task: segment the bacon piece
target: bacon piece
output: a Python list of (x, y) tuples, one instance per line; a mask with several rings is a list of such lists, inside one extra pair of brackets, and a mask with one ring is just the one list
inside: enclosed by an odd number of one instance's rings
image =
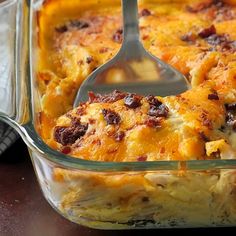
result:
[(89, 64), (94, 60), (92, 56), (90, 56), (86, 58), (86, 63)]
[(162, 119), (161, 117), (156, 117), (158, 118), (154, 117), (150, 117), (146, 120), (145, 124), (149, 127), (154, 128), (159, 128), (161, 127)]
[(129, 94), (124, 98), (124, 102), (125, 106), (129, 107), (127, 108), (132, 108), (134, 109), (141, 106), (141, 102), (142, 96), (141, 96), (134, 94)]
[(209, 100), (219, 100), (219, 97), (217, 93), (211, 93), (213, 94), (209, 94), (208, 97)]
[(150, 109), (149, 110), (148, 115), (158, 117), (165, 117), (165, 119), (168, 115), (169, 110), (167, 106), (163, 104), (163, 103), (153, 96), (151, 95), (150, 95), (146, 97), (147, 100), (150, 105)]
[(84, 136), (88, 128), (88, 124), (76, 124), (78, 125), (73, 124), (73, 125), (68, 127), (60, 126), (56, 126), (54, 130), (54, 138), (56, 142), (60, 143), (64, 146), (75, 143), (76, 140), (82, 138), (80, 137)]
[(123, 30), (122, 29), (118, 29), (115, 33), (115, 35), (114, 33), (112, 37), (113, 41), (115, 41), (117, 43), (121, 43), (123, 39)]
[(71, 151), (71, 147), (67, 146), (66, 146), (62, 148), (61, 151), (63, 154), (69, 154)]
[(119, 124), (121, 120), (120, 115), (115, 112), (109, 109), (103, 109), (102, 112), (103, 115), (105, 120), (106, 120), (107, 124), (110, 125), (115, 124)]
[(212, 25), (208, 28), (206, 28), (200, 31), (198, 34), (201, 38), (206, 38), (212, 35), (216, 34), (216, 29), (214, 25)]
[(165, 117), (165, 119), (168, 115), (169, 109), (163, 104), (162, 104), (158, 106), (151, 106), (149, 110), (148, 115), (158, 117)]
[(145, 155), (141, 155), (143, 156), (139, 156), (137, 159), (137, 161), (138, 161), (142, 162), (147, 160), (147, 156)]
[(150, 10), (146, 9), (143, 9), (140, 13), (141, 16), (143, 17), (151, 15), (151, 14)]
[(148, 95), (146, 98), (146, 99), (150, 105), (158, 106), (162, 104), (162, 102), (161, 102), (156, 98), (154, 98), (156, 97), (152, 95)]
[(112, 92), (112, 93), (104, 95), (98, 94), (94, 94), (93, 92), (89, 92), (89, 103), (112, 103), (122, 99), (128, 94), (126, 93), (124, 93), (120, 91), (116, 90)]
[(125, 132), (123, 131), (118, 131), (120, 132), (116, 133), (114, 137), (117, 142), (121, 142), (124, 138), (125, 136)]

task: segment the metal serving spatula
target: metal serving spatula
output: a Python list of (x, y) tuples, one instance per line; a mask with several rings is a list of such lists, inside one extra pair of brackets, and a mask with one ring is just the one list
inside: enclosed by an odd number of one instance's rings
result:
[(117, 90), (145, 95), (149, 94), (162, 96), (175, 95), (186, 91), (189, 87), (188, 81), (186, 80), (185, 76), (169, 65), (147, 52), (140, 41), (139, 32), (137, 0), (122, 0), (123, 20), (123, 42), (120, 51), (109, 61), (94, 71), (82, 84), (78, 92), (74, 103), (74, 107), (78, 106), (79, 102), (88, 100), (88, 92), (91, 91), (95, 93), (106, 94), (111, 92)]

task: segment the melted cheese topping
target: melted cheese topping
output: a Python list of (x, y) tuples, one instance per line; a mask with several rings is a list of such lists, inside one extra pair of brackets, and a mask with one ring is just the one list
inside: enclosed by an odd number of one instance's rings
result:
[[(38, 14), (39, 30), (39, 59), (37, 79), (42, 99), (42, 110), (38, 127), (41, 137), (53, 148), (65, 152), (65, 146), (70, 155), (84, 159), (101, 161), (176, 160), (209, 159), (235, 157), (235, 141), (231, 138), (234, 132), (232, 126), (226, 124), (227, 116), (225, 105), (236, 102), (236, 42), (236, 12), (235, 1), (230, 0), (223, 5), (213, 4), (209, 1), (160, 1), (144, 1), (139, 3), (141, 38), (146, 49), (156, 56), (173, 66), (186, 75), (193, 88), (182, 95), (158, 98), (169, 110), (168, 116), (161, 121), (160, 128), (151, 127), (146, 124), (150, 105), (143, 97), (141, 106), (135, 109), (128, 109), (122, 99), (112, 103), (86, 103), (86, 114), (78, 115), (76, 109), (59, 118), (72, 108), (74, 97), (81, 83), (95, 68), (104, 63), (117, 53), (121, 45), (122, 33), (120, 29), (122, 25), (119, 1), (114, 1), (113, 6), (106, 0), (103, 5), (93, 1), (86, 3), (80, 1), (71, 1), (67, 3), (60, 1), (46, 1)], [(80, 119), (82, 123), (88, 124), (88, 129), (83, 137), (68, 145), (62, 145), (53, 139), (54, 126), (69, 127), (73, 117)], [(121, 121), (119, 125), (107, 124), (102, 113), (102, 109), (109, 109), (119, 114)], [(113, 133), (124, 132), (124, 138), (120, 141), (115, 140)], [(215, 30), (209, 30), (213, 26)]]
[[(122, 43), (120, 0), (102, 0), (46, 0), (38, 14), (39, 31), (38, 35), (39, 51), (37, 78), (42, 104), (38, 129), (42, 137), (48, 145), (64, 153), (88, 160), (101, 161), (143, 161), (166, 160), (227, 159), (235, 158), (236, 144), (235, 120), (236, 112), (236, 55), (235, 50), (236, 30), (236, 0), (217, 1), (203, 0), (161, 0), (139, 1), (141, 37), (144, 45), (152, 53), (184, 73), (191, 83), (192, 89), (178, 96), (148, 98), (135, 95), (133, 102), (127, 104), (126, 95), (119, 94), (119, 99), (112, 100), (112, 96), (103, 99), (90, 94), (92, 100), (71, 111), (75, 94), (82, 81), (98, 66), (104, 63), (117, 53)], [(200, 171), (187, 170), (173, 171), (144, 171), (98, 172), (52, 167), (49, 174), (39, 176), (41, 183), (48, 183), (44, 190), (48, 198), (65, 216), (75, 222), (96, 228), (122, 228), (186, 227), (235, 225), (236, 219), (236, 171), (231, 169)]]

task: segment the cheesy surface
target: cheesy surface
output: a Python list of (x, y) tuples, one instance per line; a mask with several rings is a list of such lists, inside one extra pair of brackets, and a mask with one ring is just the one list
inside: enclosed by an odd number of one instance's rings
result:
[[(213, 0), (139, 1), (139, 17), (142, 42), (147, 50), (176, 68), (186, 76), (193, 87), (184, 93), (177, 96), (160, 97), (155, 94), (148, 96), (116, 91), (109, 95), (89, 94), (89, 101), (72, 110), (73, 99), (82, 81), (96, 68), (107, 61), (118, 52), (122, 41), (122, 29), (120, 1), (92, 0), (85, 1), (81, 0), (47, 0), (38, 12), (38, 54), (37, 83), (41, 98), (41, 107), (37, 127), (40, 135), (47, 144), (62, 153), (87, 160), (122, 162), (140, 162), (162, 160), (202, 160), (235, 159), (236, 145), (236, 33), (236, 0), (217, 1)], [(39, 178), (48, 199), (63, 215), (73, 221), (90, 227), (107, 229), (136, 228), (182, 227), (231, 226), (236, 224), (236, 172), (232, 169), (216, 169), (201, 171), (185, 170), (121, 171), (101, 172), (72, 169), (46, 163), (38, 168), (44, 171)]]
[[(236, 9), (234, 1), (208, 1), (152, 1), (140, 2), (139, 9), (139, 17), (142, 42), (148, 51), (173, 66), (185, 75), (191, 83), (192, 89), (180, 95), (162, 98), (158, 98), (168, 111), (167, 116), (150, 115), (151, 104), (143, 97), (140, 101), (140, 106), (133, 108), (126, 107), (123, 98), (113, 102), (95, 102), (84, 104), (80, 107), (57, 119), (71, 109), (75, 95), (82, 81), (96, 68), (107, 61), (117, 53), (121, 45), (122, 39), (122, 30), (121, 11), (118, 0), (112, 5), (105, 1), (102, 7), (95, 1), (89, 5), (80, 2), (72, 1), (68, 4), (62, 1), (46, 1), (38, 15), (39, 29), (39, 61), (37, 77), (39, 88), (42, 98), (42, 110), (40, 117), (39, 132), (43, 139), (52, 147), (67, 154), (84, 159), (104, 161), (173, 160), (186, 160), (199, 159), (234, 158), (236, 145), (235, 140), (236, 84)], [(102, 112), (105, 108), (116, 113), (120, 118), (120, 122), (116, 124), (107, 124)], [(79, 130), (75, 131), (74, 119), (78, 120), (86, 126), (86, 130), (83, 135), (78, 135)], [(159, 125), (151, 125), (147, 122), (151, 117)], [(118, 141), (114, 136), (120, 133), (125, 137)], [(73, 142), (64, 142), (65, 136), (72, 138)], [(84, 113), (77, 113), (82, 109)]]

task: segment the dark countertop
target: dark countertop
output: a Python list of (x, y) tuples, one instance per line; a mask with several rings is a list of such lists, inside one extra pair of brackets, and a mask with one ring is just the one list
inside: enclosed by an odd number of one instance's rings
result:
[(86, 236), (117, 236), (134, 234), (137, 235), (144, 235), (146, 232), (149, 235), (168, 235), (171, 233), (176, 234), (181, 233), (194, 234), (198, 235), (206, 232), (210, 234), (221, 233), (228, 234), (226, 233), (232, 230), (236, 232), (235, 228), (200, 229), (164, 230), (155, 230), (117, 231), (111, 231), (95, 230), (80, 226), (70, 222), (54, 211), (44, 198), (41, 192), (35, 176), (25, 144), (20, 139), (8, 150), (0, 157), (0, 236), (50, 236), (69, 236), (73, 235)]

